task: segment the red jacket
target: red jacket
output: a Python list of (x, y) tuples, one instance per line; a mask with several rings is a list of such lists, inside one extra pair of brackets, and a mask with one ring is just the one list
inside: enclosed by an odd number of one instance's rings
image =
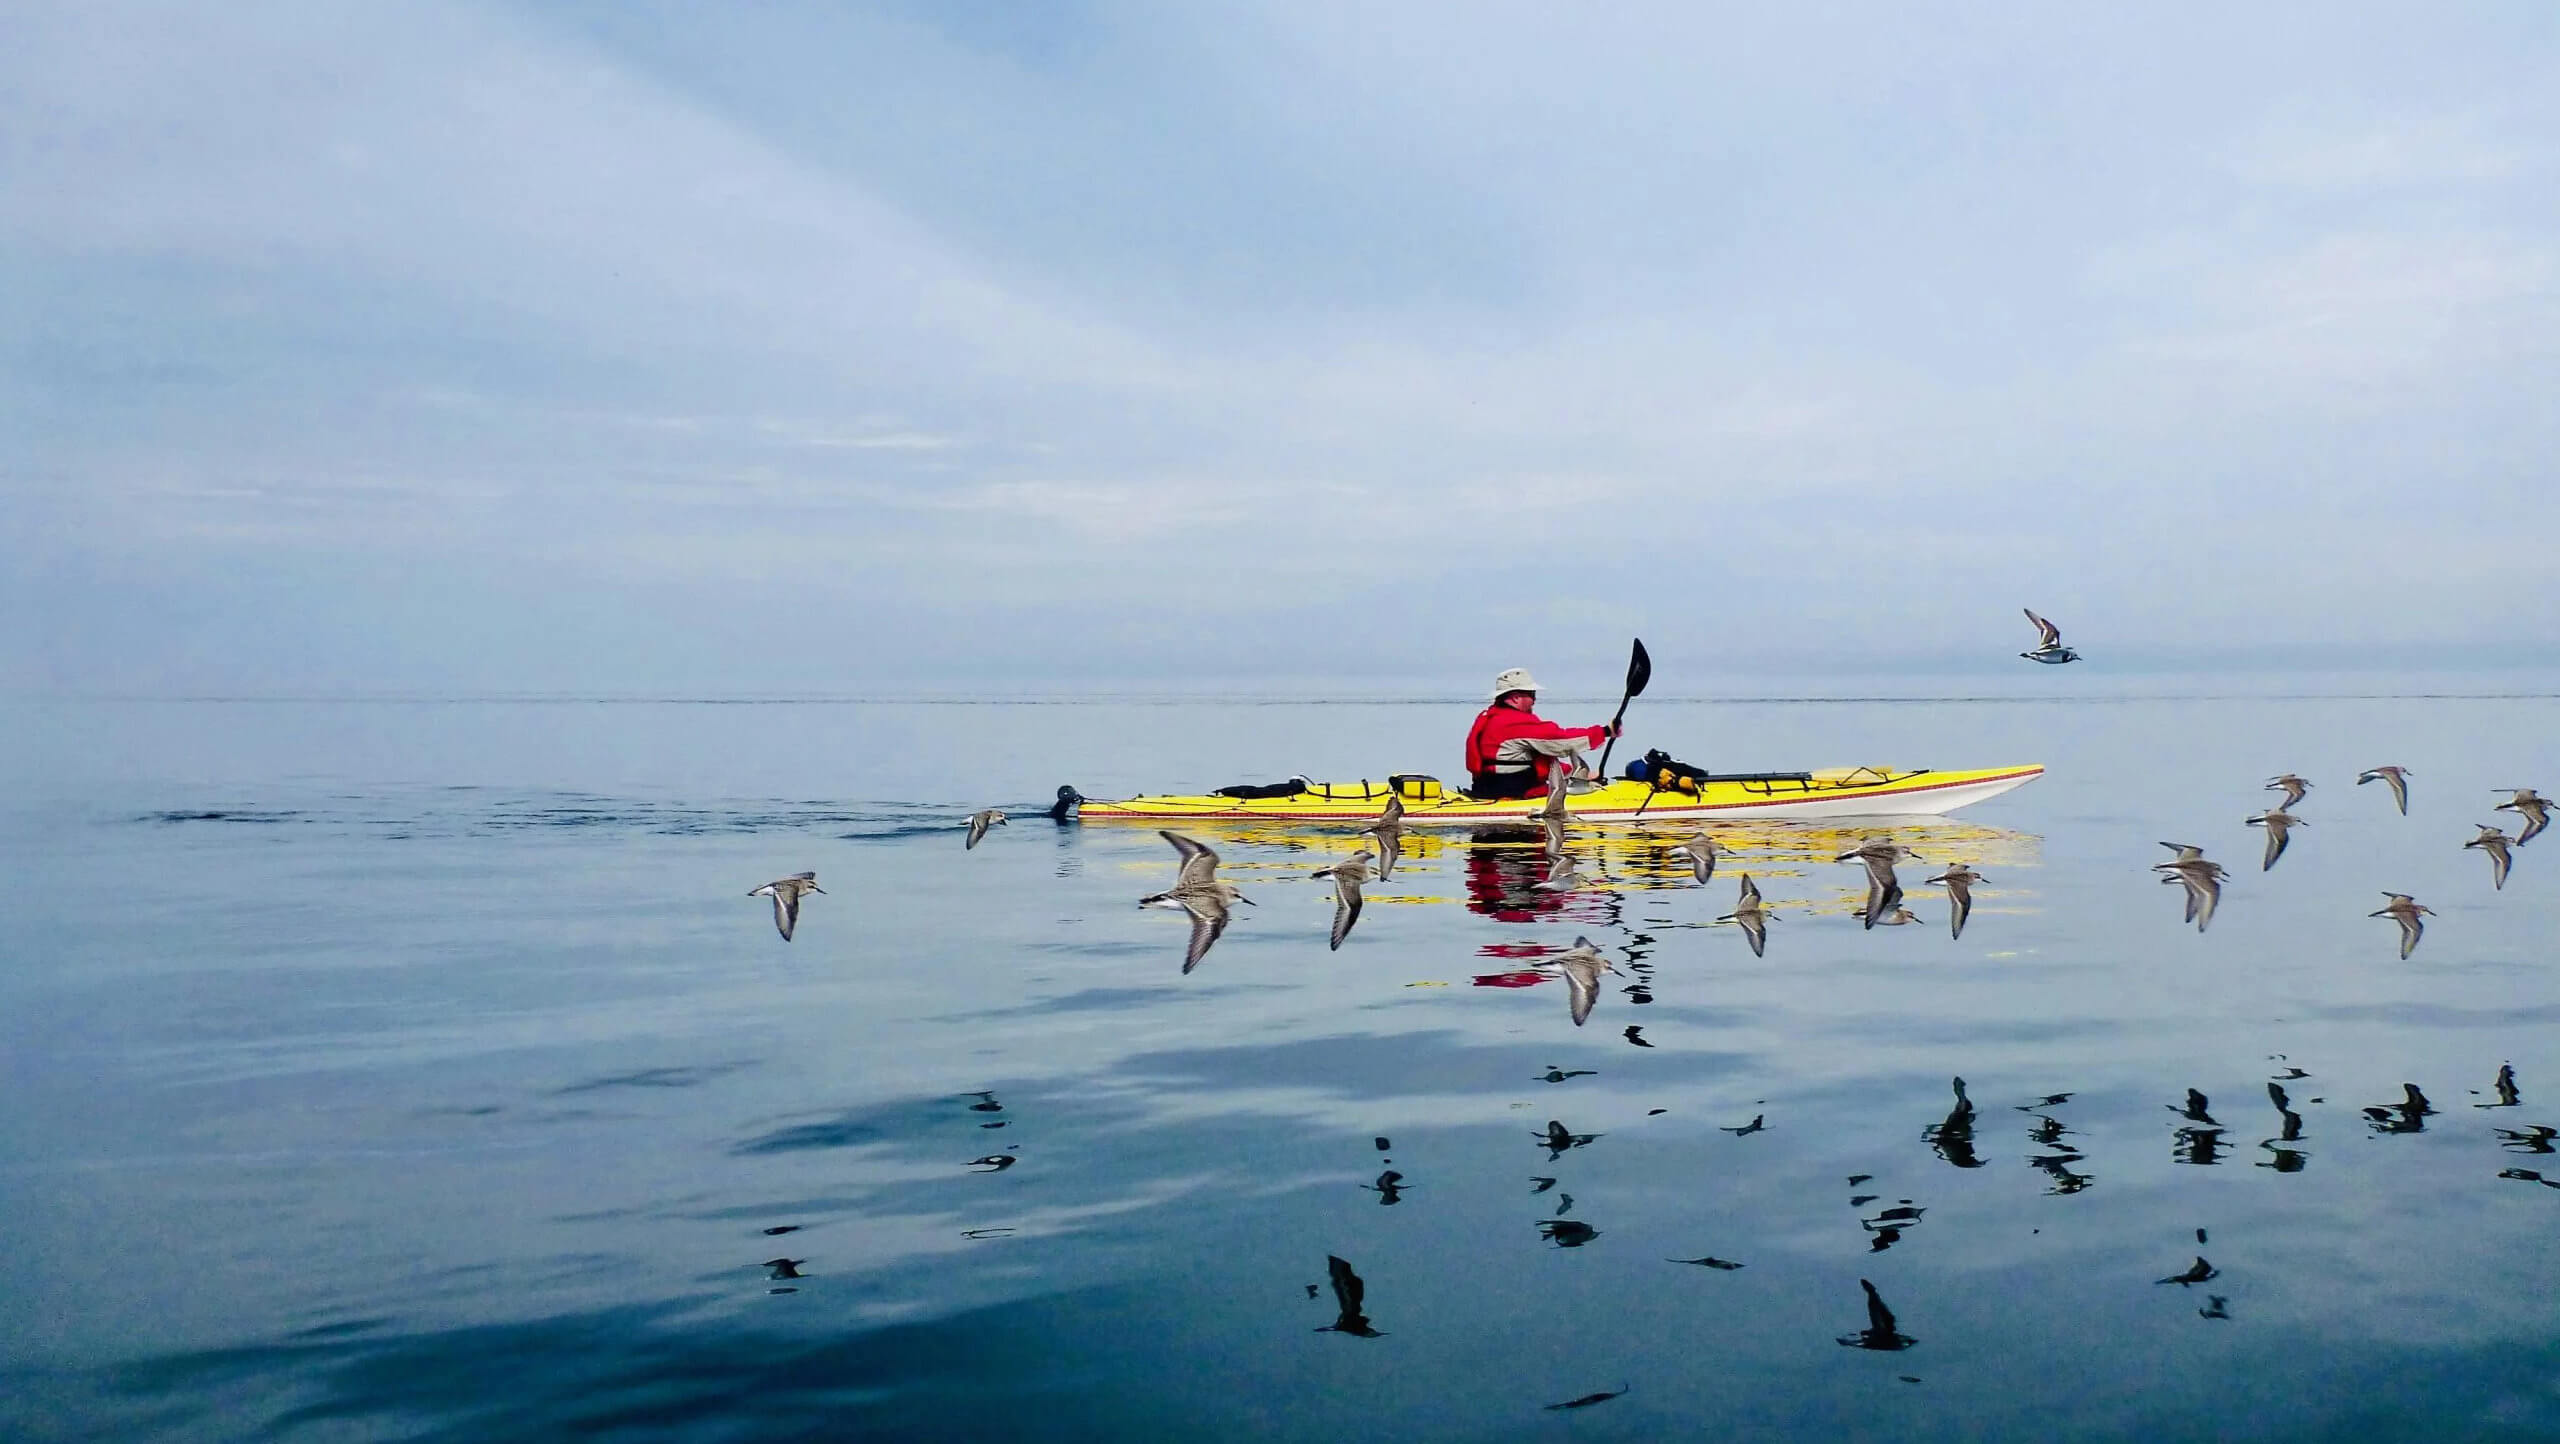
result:
[[(1565, 728), (1536, 717), (1533, 713), (1497, 704), (1487, 707), (1474, 722), (1465, 745), (1465, 763), (1470, 775), (1492, 771), (1502, 743), (1515, 739), (1563, 740), (1580, 738), (1595, 748), (1606, 740), (1606, 727)], [(1543, 782), (1556, 759), (1540, 755), (1529, 760)]]

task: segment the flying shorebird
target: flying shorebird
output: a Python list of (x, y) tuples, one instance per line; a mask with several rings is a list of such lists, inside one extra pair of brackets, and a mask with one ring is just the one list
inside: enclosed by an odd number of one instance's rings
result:
[(1917, 923), (1922, 920), (1905, 907), (1896, 905), (1884, 916), (1875, 920), (1872, 926), (1897, 926)]
[(967, 821), (968, 831), (964, 850), (973, 849), (983, 838), (991, 825), (1007, 825), (1007, 815), (1001, 810), (989, 808), (972, 814)]
[(1702, 828), (1693, 836), (1681, 839), (1666, 849), (1665, 855), (1684, 858), (1689, 862), (1697, 881), (1702, 884), (1708, 882), (1713, 875), (1719, 855), (1713, 837)]
[(2519, 846), (2538, 835), (2548, 824), (2550, 799), (2540, 798), (2532, 787), (2508, 789), (2513, 795), (2510, 801), (2496, 805), (2495, 810), (2515, 810), (2526, 820), (2526, 825), (2513, 840)]
[(2262, 864), (2262, 872), (2270, 869), (2285, 851), (2289, 841), (2289, 829), (2306, 824), (2280, 807), (2244, 820), (2249, 825), (2260, 825), (2266, 829), (2266, 846)]
[(1969, 916), (1971, 904), (1970, 891), (1972, 884), (1986, 880), (1966, 864), (1956, 864), (1937, 876), (1924, 880), (1927, 884), (1942, 885), (1947, 888), (1950, 901), (1951, 938), (1959, 938)]
[(1314, 877), (1329, 878), (1334, 882), (1337, 896), (1328, 950), (1338, 950), (1362, 911), (1361, 887), (1370, 877), (1369, 864), (1372, 854), (1364, 847), (1348, 859), (1313, 873)]
[(2199, 856), (2192, 858), (2181, 857), (2178, 861), (2154, 865), (2154, 870), (2164, 873), (2162, 883), (2182, 885), (2186, 890), (2185, 920), (2194, 923), (2200, 933), (2206, 930), (2218, 904), (2222, 881), (2228, 874), (2221, 866)]
[(807, 893), (824, 893), (814, 882), (815, 872), (802, 872), (769, 883), (751, 891), (748, 896), (766, 896), (773, 900), (776, 925), (781, 937), (787, 942), (793, 937), (802, 896)]
[(1159, 832), (1175, 849), (1181, 860), (1174, 887), (1139, 900), (1139, 905), (1182, 910), (1189, 915), (1191, 927), (1182, 973), (1187, 974), (1195, 968), (1226, 928), (1232, 903), (1254, 903), (1235, 887), (1217, 877), (1219, 854), (1202, 843), (1167, 829)]
[(1902, 859), (1919, 860), (1918, 853), (1888, 839), (1876, 838), (1851, 851), (1838, 855), (1834, 861), (1845, 862), (1855, 858), (1863, 863), (1869, 878), (1863, 916), (1865, 927), (1871, 930), (1902, 902), (1904, 895), (1894, 869), (1895, 862)]
[(1745, 934), (1756, 957), (1764, 956), (1767, 923), (1771, 915), (1763, 904), (1760, 892), (1749, 876), (1745, 874), (1740, 881), (1740, 891), (1734, 913), (1717, 918), (1717, 922), (1735, 922)]
[(2479, 824), (2479, 837), (2462, 845), (2466, 848), (2478, 848), (2485, 852), (2491, 861), (2494, 885), (2497, 890), (2502, 890), (2511, 866), (2511, 839), (2499, 828)]
[(1403, 821), (1405, 810), (1401, 797), (1391, 794), (1381, 815), (1358, 835), (1373, 842), (1377, 852), (1377, 878), (1383, 881), (1390, 876), (1401, 854), (1401, 838), (1406, 830)]
[(2288, 809), (2301, 802), (2311, 783), (2295, 774), (2287, 773), (2269, 779), (2264, 790), (2281, 790), (2285, 795), (2278, 805), (2279, 809)]
[(2032, 651), (2019, 654), (2022, 658), (2046, 664), (2060, 664), (2079, 660), (2079, 653), (2061, 644), (2059, 628), (2030, 609), (2024, 609), (2027, 617), (2039, 632), (2039, 645)]
[(2406, 961), (2424, 933), (2420, 915), (2432, 915), (2432, 910), (2420, 905), (2412, 896), (2386, 892), (2385, 896), (2390, 900), (2384, 909), (2371, 913), (2371, 917), (2390, 917), (2398, 924), (2401, 934), (2400, 958)]
[(1595, 1005), (1598, 994), (1598, 978), (1603, 971), (1616, 972), (1614, 965), (1607, 962), (1593, 943), (1585, 936), (1577, 935), (1573, 948), (1555, 958), (1554, 963), (1562, 972), (1568, 987), (1570, 1012), (1575, 1026), (1584, 1026)]
[(2358, 786), (2377, 780), (2384, 780), (2394, 798), (2399, 811), (2404, 817), (2407, 813), (2407, 769), (2396, 765), (2386, 765), (2366, 770), (2357, 777)]

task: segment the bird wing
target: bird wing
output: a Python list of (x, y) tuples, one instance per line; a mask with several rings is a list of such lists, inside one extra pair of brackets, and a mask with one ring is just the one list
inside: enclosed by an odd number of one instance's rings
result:
[(1400, 838), (1394, 829), (1380, 829), (1370, 834), (1376, 845), (1378, 853), (1378, 864), (1377, 876), (1383, 880), (1391, 874), (1400, 857), (1401, 849)]
[(2407, 791), (2405, 778), (2401, 770), (2395, 767), (2378, 773), (2386, 782), (2394, 798), (2399, 811), (2404, 817), (2407, 812)]
[(1186, 975), (1195, 968), (1222, 934), (1228, 923), (1229, 911), (1223, 901), (1185, 898), (1180, 901), (1190, 920), (1190, 933), (1182, 971)]
[(1180, 860), (1176, 889), (1205, 885), (1213, 880), (1219, 860), (1216, 852), (1196, 840), (1168, 830), (1160, 830), (1160, 834), (1177, 850)]
[(2501, 891), (2511, 865), (2511, 852), (2503, 839), (2480, 843), (2492, 860), (2494, 887)]
[(1762, 895), (1752, 878), (1746, 874), (1741, 878), (1740, 883), (1739, 898), (1755, 901), (1761, 900)]
[(1752, 908), (1735, 915), (1735, 920), (1744, 932), (1756, 957), (1764, 956), (1766, 933), (1766, 916), (1760, 909)]
[(984, 838), (989, 826), (989, 819), (984, 812), (971, 815), (968, 824), (968, 831), (964, 850), (973, 849)]
[(1894, 1314), (1885, 1304), (1871, 1282), (1860, 1280), (1865, 1292), (1870, 1329), (1878, 1335), (1890, 1336), (1896, 1332), (1897, 1322)]
[(801, 896), (799, 889), (777, 885), (770, 892), (774, 904), (776, 925), (781, 937), (787, 942), (793, 938)]
[(1866, 927), (1870, 929), (1904, 902), (1904, 893), (1895, 873), (1891, 857), (1870, 855), (1867, 859), (1869, 878), (1868, 898), (1864, 918)]
[(1560, 961), (1568, 987), (1570, 1011), (1574, 1025), (1578, 1027), (1585, 1024), (1596, 1003), (1601, 962), (1596, 956), (1584, 954), (1570, 954)]
[(2547, 827), (2549, 819), (2548, 809), (2539, 798), (2529, 803), (2518, 804), (2517, 809), (2527, 820), (2527, 824), (2519, 833), (2513, 841), (2519, 844), (2529, 841)]
[(2024, 609), (2026, 616), (2039, 632), (2041, 647), (2051, 647), (2058, 646), (2060, 642), (2060, 632), (2055, 625), (2037, 614), (2030, 609)]
[(1714, 843), (1702, 833), (1679, 844), (1680, 850), (1689, 858), (1694, 876), (1699, 883), (1704, 884), (1711, 880), (1718, 860)]
[(1338, 950), (1362, 911), (1361, 879), (1354, 873), (1337, 871), (1335, 878), (1337, 897), (1329, 944), (1329, 950)]
[(2413, 908), (2406, 910), (2395, 910), (2392, 914), (2401, 931), (2400, 959), (2407, 959), (2418, 943), (2423, 933), (2423, 923)]
[(1969, 916), (1971, 906), (1969, 884), (1961, 878), (1949, 877), (1946, 882), (1950, 899), (1951, 938), (1959, 938)]
[(1544, 850), (1552, 856), (1559, 855), (1563, 852), (1565, 841), (1565, 828), (1563, 819), (1558, 817), (1543, 818)]
[(1328, 1255), (1328, 1270), (1331, 1287), (1341, 1313), (1346, 1316), (1359, 1315), (1364, 1300), (1365, 1284), (1344, 1259)]
[(2200, 933), (2208, 928), (2218, 904), (2221, 887), (2218, 876), (2210, 873), (2195, 877), (2189, 884), (2196, 895), (2195, 922)]
[(1382, 826), (1392, 827), (1400, 823), (1405, 814), (1405, 808), (1400, 796), (1391, 794), (1378, 820)]
[(2262, 819), (2266, 832), (2266, 844), (2262, 864), (2262, 871), (2270, 870), (2289, 844), (2289, 830), (2286, 824), (2273, 817)]

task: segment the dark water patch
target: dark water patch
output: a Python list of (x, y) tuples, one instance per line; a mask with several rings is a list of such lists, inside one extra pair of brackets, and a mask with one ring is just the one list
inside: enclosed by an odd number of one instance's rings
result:
[(667, 1089), (696, 1087), (715, 1079), (755, 1065), (744, 1061), (702, 1065), (663, 1066), (604, 1076), (572, 1084), (553, 1090), (549, 1096), (564, 1096), (594, 1091), (623, 1088), (654, 1088)]
[(775, 1129), (743, 1141), (728, 1150), (734, 1155), (758, 1155), (871, 1146), (902, 1137), (899, 1125), (909, 1120), (882, 1110), (863, 1110), (845, 1113), (833, 1119)]
[(2444, 1028), (2480, 1028), (2560, 1021), (2560, 1004), (2539, 1003), (2500, 1008), (2463, 1008), (2420, 1002), (2402, 1002), (2385, 1004), (2314, 1006), (2303, 1009), (2307, 1016), (2334, 1021), (2369, 1021)]
[(293, 811), (219, 810), (174, 810), (147, 813), (137, 817), (136, 821), (169, 824), (196, 822), (222, 822), (269, 825), (305, 820), (305, 814)]

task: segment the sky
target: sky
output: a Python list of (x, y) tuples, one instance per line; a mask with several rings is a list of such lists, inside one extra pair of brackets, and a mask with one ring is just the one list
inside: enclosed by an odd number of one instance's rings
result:
[(1640, 633), (1663, 670), (2020, 667), (2033, 605), (2099, 666), (2499, 659), (2560, 653), (2552, 459), (2560, 454), (2560, 9), (2536, 4), (2241, 6), (1224, 3), (269, 3), (230, 6), (26, 0), (0, 10), (0, 690), (18, 694), (847, 693), (909, 685), (1064, 688), (1262, 677), (1469, 678), (1515, 664), (1604, 687)]

